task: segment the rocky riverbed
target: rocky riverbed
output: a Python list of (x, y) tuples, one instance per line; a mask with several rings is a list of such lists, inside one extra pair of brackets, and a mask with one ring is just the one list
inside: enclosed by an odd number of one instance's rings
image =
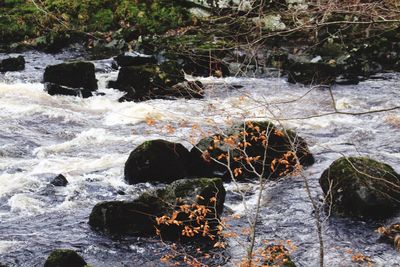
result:
[[(85, 52), (75, 49), (52, 55), (36, 52), (23, 53), (26, 62), (24, 71), (0, 73), (0, 158), (0, 221), (0, 262), (10, 266), (42, 266), (50, 252), (57, 248), (69, 248), (77, 251), (92, 266), (162, 266), (159, 260), (168, 250), (157, 238), (133, 237), (114, 239), (92, 230), (88, 224), (89, 216), (93, 207), (101, 201), (132, 200), (145, 190), (155, 187), (149, 183), (130, 185), (124, 180), (124, 165), (131, 151), (147, 140), (162, 139), (183, 144), (189, 150), (202, 136), (196, 128), (214, 132), (228, 121), (259, 118), (282, 122), (283, 126), (295, 129), (306, 141), (316, 162), (304, 172), (309, 181), (312, 195), (318, 202), (324, 197), (318, 181), (322, 173), (334, 161), (343, 155), (366, 156), (389, 164), (399, 173), (400, 159), (399, 110), (371, 113), (364, 112), (389, 109), (399, 105), (399, 86), (400, 76), (396, 73), (384, 73), (355, 85), (334, 85), (332, 89), (337, 109), (344, 114), (334, 113), (330, 91), (325, 87), (315, 87), (289, 84), (285, 78), (197, 78), (205, 86), (203, 99), (153, 99), (140, 102), (118, 102), (124, 93), (107, 87), (108, 81), (115, 80), (118, 74), (112, 67), (112, 59), (94, 61), (99, 94), (86, 98), (58, 95), (52, 96), (45, 92), (42, 80), (45, 67), (66, 61), (86, 58)], [(258, 236), (266, 240), (291, 240), (298, 248), (290, 255), (297, 266), (317, 266), (319, 250), (312, 209), (301, 177), (296, 176), (268, 182), (263, 196)], [(376, 220), (363, 219), (359, 220), (332, 216), (323, 222), (325, 249), (325, 264), (331, 266), (354, 266), (352, 256), (358, 253), (370, 258), (376, 266), (398, 266), (398, 254), (391, 243), (381, 242), (375, 230), (380, 226), (398, 222), (400, 218), (398, 213), (388, 218)], [(233, 229), (238, 230), (245, 224), (243, 205), (236, 186), (231, 183), (224, 183), (227, 190), (225, 216), (232, 212), (243, 216), (233, 222)], [(244, 255), (243, 247), (232, 241), (227, 250), (229, 257), (225, 262), (230, 267)], [(257, 183), (243, 181), (238, 187), (247, 191), (246, 198), (250, 207), (254, 207), (257, 195)], [(63, 174), (69, 183), (64, 187), (56, 187), (50, 183), (59, 174)], [(0, 58), (15, 57), (20, 54), (1, 54)], [(346, 113), (366, 113), (359, 116)]]

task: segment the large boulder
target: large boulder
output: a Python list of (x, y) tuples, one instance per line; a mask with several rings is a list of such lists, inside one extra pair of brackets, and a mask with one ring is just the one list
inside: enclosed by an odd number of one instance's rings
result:
[(120, 100), (135, 101), (139, 101), (173, 95), (175, 90), (171, 90), (172, 86), (182, 82), (185, 80), (184, 73), (180, 70), (178, 65), (171, 62), (165, 62), (159, 65), (157, 64), (148, 64), (133, 66), (122, 67), (119, 71), (117, 80), (109, 82), (108, 87), (121, 90), (127, 94)]
[(77, 61), (79, 62), (62, 63), (57, 65), (47, 66), (44, 73), (43, 81), (45, 84), (46, 89), (49, 94), (54, 95), (60, 94), (63, 95), (73, 95), (78, 96), (87, 97), (91, 96), (93, 91), (98, 90), (97, 81), (95, 77), (95, 67), (93, 63), (87, 62)]
[(20, 56), (16, 57), (11, 57), (1, 60), (0, 61), (0, 72), (16, 71), (20, 71), (25, 69), (25, 60), (23, 56)]
[[(199, 179), (184, 179), (176, 181), (162, 189), (145, 192), (140, 197), (135, 200), (127, 202), (119, 201), (103, 202), (96, 205), (91, 212), (89, 219), (89, 223), (93, 229), (115, 236), (128, 235), (136, 235), (143, 236), (154, 235), (158, 232), (164, 240), (176, 240), (182, 238), (182, 229), (186, 226), (195, 227), (197, 218), (189, 218), (193, 208), (203, 207), (207, 207), (208, 211), (204, 216), (211, 228), (216, 225), (218, 216), (222, 213), (226, 193), (221, 179), (215, 178), (201, 178)], [(176, 219), (178, 222), (167, 224), (162, 223), (162, 219), (169, 219), (171, 218)]]
[(83, 258), (74, 251), (73, 250), (65, 249), (55, 249), (49, 256), (46, 261), (44, 265), (44, 267), (83, 267), (87, 265), (87, 264)]
[(125, 179), (129, 184), (133, 184), (145, 182), (160, 182), (169, 183), (175, 180), (181, 179), (187, 176), (187, 166), (189, 159), (189, 151), (183, 146), (181, 144), (169, 142), (164, 140), (152, 140), (145, 142), (132, 151), (127, 161), (126, 160), (124, 172)]
[(245, 123), (236, 124), (230, 128), (224, 131), (224, 134), (217, 134), (203, 139), (190, 150), (191, 158), (190, 169), (192, 175), (196, 176), (211, 177), (223, 177), (227, 179), (232, 179), (231, 174), (228, 170), (228, 165), (238, 180), (256, 178), (260, 174), (266, 178), (275, 178), (283, 176), (297, 170), (300, 164), (303, 166), (308, 166), (314, 164), (314, 159), (308, 148), (307, 144), (304, 139), (300, 137), (294, 132), (290, 130), (281, 130), (269, 121), (248, 121)]
[(332, 163), (329, 168), (325, 170), (319, 180), (321, 186), (330, 207), (333, 213), (343, 215), (358, 217), (364, 217), (377, 218), (391, 215), (394, 211), (400, 207), (400, 175), (395, 172), (391, 166), (365, 157), (342, 157)]

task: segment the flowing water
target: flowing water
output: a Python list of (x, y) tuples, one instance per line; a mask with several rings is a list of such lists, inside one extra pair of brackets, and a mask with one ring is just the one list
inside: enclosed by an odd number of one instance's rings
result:
[[(205, 131), (222, 126), (231, 120), (241, 118), (265, 118), (281, 122), (284, 126), (296, 129), (307, 141), (317, 163), (305, 170), (314, 199), (321, 202), (322, 192), (317, 181), (325, 168), (342, 155), (361, 155), (384, 161), (400, 173), (400, 110), (354, 116), (333, 114), (332, 99), (328, 89), (288, 84), (284, 79), (276, 78), (257, 79), (253, 78), (201, 78), (208, 90), (203, 100), (151, 100), (139, 103), (116, 101), (122, 94), (118, 91), (105, 88), (106, 81), (116, 77), (109, 60), (95, 61), (101, 95), (85, 99), (66, 96), (51, 96), (44, 92), (41, 80), (44, 66), (83, 56), (77, 51), (69, 51), (58, 55), (48, 55), (36, 52), (24, 53), (28, 67), (22, 72), (0, 74), (0, 263), (12, 266), (42, 266), (48, 254), (55, 248), (71, 248), (77, 250), (91, 265), (99, 267), (118, 266), (157, 266), (166, 248), (155, 239), (133, 238), (114, 240), (92, 231), (87, 223), (91, 208), (100, 201), (133, 198), (151, 185), (128, 186), (123, 179), (123, 166), (131, 150), (146, 140), (160, 138), (180, 142), (188, 147), (202, 136), (199, 128)], [(289, 177), (280, 181), (268, 183), (264, 193), (257, 235), (261, 240), (290, 240), (298, 247), (291, 255), (298, 266), (318, 266), (319, 248), (312, 208), (301, 177)], [(400, 257), (391, 244), (380, 242), (375, 230), (378, 226), (400, 221), (399, 215), (384, 221), (357, 221), (332, 217), (323, 222), (326, 266), (358, 266), (352, 260), (352, 254), (360, 253), (371, 258), (375, 266), (400, 266)], [(335, 86), (332, 90), (338, 110), (348, 112), (361, 112), (391, 108), (400, 104), (400, 75), (388, 73), (353, 86)], [(239, 215), (245, 212), (235, 184), (226, 184), (228, 191), (226, 206)], [(231, 241), (228, 250), (232, 258), (225, 265), (230, 266), (244, 254), (243, 247)], [(255, 204), (257, 184), (244, 183), (239, 186), (250, 191), (246, 196), (250, 207)], [(49, 181), (62, 172), (70, 182), (67, 187), (57, 188), (49, 185)], [(245, 225), (247, 221), (243, 217), (233, 223), (236, 230)]]

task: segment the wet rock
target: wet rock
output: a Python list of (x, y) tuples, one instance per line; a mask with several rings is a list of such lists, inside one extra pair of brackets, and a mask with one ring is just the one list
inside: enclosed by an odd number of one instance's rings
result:
[(46, 67), (43, 80), (46, 83), (52, 83), (73, 88), (83, 88), (88, 90), (93, 91), (97, 89), (97, 81), (95, 77), (95, 68), (94, 64), (89, 62), (78, 61), (76, 62), (72, 62), (49, 66)]
[(137, 54), (129, 53), (125, 53), (114, 57), (114, 61), (118, 64), (117, 65), (121, 67), (136, 66), (148, 64), (154, 64), (156, 63), (156, 59), (154, 57)]
[(102, 39), (95, 40), (93, 41), (89, 44), (90, 50), (89, 49), (90, 55), (90, 59), (95, 60), (104, 59), (109, 58), (122, 53), (123, 51), (127, 49), (128, 45), (125, 40), (119, 37), (117, 37), (112, 39), (112, 40), (108, 42)]
[(190, 166), (191, 174), (195, 176), (216, 177), (223, 177), (227, 179), (231, 179), (230, 175), (226, 167), (215, 161), (219, 161), (224, 164), (228, 164), (227, 155), (229, 154), (229, 165), (231, 169), (240, 168), (240, 172), (236, 173), (236, 179), (249, 179), (257, 177), (255, 173), (251, 168), (247, 161), (250, 157), (253, 161), (252, 164), (257, 172), (262, 174), (263, 177), (270, 178), (275, 178), (290, 173), (296, 168), (297, 164), (296, 158), (298, 158), (300, 165), (307, 166), (314, 164), (314, 159), (308, 148), (307, 144), (304, 139), (298, 136), (295, 132), (288, 130), (286, 132), (275, 127), (271, 122), (265, 121), (256, 122), (249, 121), (244, 124), (236, 124), (224, 132), (225, 134), (217, 134), (203, 139), (195, 146), (190, 150), (191, 160)]
[(44, 265), (44, 267), (83, 267), (87, 265), (87, 264), (83, 258), (74, 251), (73, 250), (63, 249), (57, 249), (52, 252), (47, 259)]
[(383, 239), (393, 242), (394, 245), (397, 250), (400, 251), (400, 223), (396, 223), (396, 224), (391, 225), (388, 227), (382, 227), (378, 228), (377, 232), (381, 235)]
[(84, 39), (84, 35), (80, 33), (75, 32), (57, 31), (52, 31), (42, 36), (38, 37), (33, 40), (32, 47), (39, 50), (49, 53), (56, 53), (61, 52), (62, 49), (67, 47), (73, 43)]
[(51, 83), (46, 83), (45, 85), (45, 89), (49, 95), (61, 95), (76, 96), (84, 98), (87, 98), (93, 96), (93, 95), (92, 91), (84, 89), (76, 88), (72, 88)]
[(175, 85), (184, 81), (184, 75), (180, 70), (178, 66), (172, 62), (166, 62), (160, 65), (154, 64), (147, 64), (139, 66), (134, 66), (122, 67), (119, 72), (117, 80), (109, 82), (108, 87), (118, 89), (127, 93), (121, 100), (130, 101), (138, 101), (162, 97), (168, 94), (169, 90)]
[(287, 64), (288, 81), (291, 83), (316, 84), (332, 84), (340, 73), (336, 65), (332, 62), (327, 63), (327, 62), (312, 60), (313, 59), (308, 60), (304, 58), (289, 56), (288, 66)]
[(123, 235), (132, 235), (147, 236), (156, 234), (156, 227), (160, 231), (161, 235), (164, 240), (175, 240), (180, 239), (183, 227), (194, 223), (187, 218), (187, 214), (183, 212), (178, 213), (175, 219), (186, 222), (180, 225), (173, 224), (169, 225), (157, 225), (156, 218), (164, 215), (168, 216), (172, 216), (173, 211), (180, 210), (180, 206), (187, 204), (190, 206), (195, 203), (209, 207), (210, 211), (207, 215), (211, 228), (217, 222), (211, 218), (217, 218), (222, 212), (226, 193), (221, 179), (215, 178), (211, 179), (207, 178), (199, 179), (186, 179), (178, 180), (167, 186), (163, 189), (145, 192), (136, 200), (127, 202), (119, 201), (103, 202), (96, 205), (91, 212), (89, 219), (89, 223), (93, 229), (112, 235), (118, 236)]
[(117, 193), (119, 195), (126, 195), (125, 191), (121, 190), (118, 190)]
[(63, 187), (67, 186), (68, 182), (68, 181), (64, 175), (60, 174), (58, 176), (54, 178), (51, 182), (52, 185), (57, 186), (63, 186)]
[(342, 157), (332, 163), (330, 167), (324, 171), (319, 181), (326, 198), (331, 206), (332, 213), (349, 216), (377, 218), (389, 216), (395, 212), (400, 206), (400, 176), (395, 172), (391, 166), (368, 158), (358, 157)]
[(187, 176), (187, 171), (186, 167), (188, 163), (189, 153), (185, 147), (177, 143), (173, 143), (163, 140), (153, 140), (145, 142), (132, 151), (127, 161), (126, 160), (124, 172), (125, 179), (129, 184), (133, 184), (145, 182), (160, 182), (169, 183)]
[(216, 58), (210, 59), (210, 55), (204, 55), (198, 52), (189, 57), (182, 57), (178, 58), (182, 61), (182, 68), (184, 72), (190, 75), (198, 77), (207, 77), (211, 76), (220, 77), (226, 77), (230, 75), (229, 65), (221, 60)]
[(19, 71), (24, 70), (25, 68), (25, 60), (23, 56), (20, 56), (16, 57), (11, 57), (1, 60), (0, 61), (0, 72)]
[(45, 83), (45, 87), (49, 94), (53, 95), (57, 94), (68, 95), (80, 95), (83, 97), (88, 97), (93, 94), (90, 92), (97, 90), (97, 81), (95, 77), (95, 67), (93, 63), (87, 62), (78, 61), (76, 62), (64, 63), (56, 65), (48, 66), (46, 68), (44, 74), (43, 82)]

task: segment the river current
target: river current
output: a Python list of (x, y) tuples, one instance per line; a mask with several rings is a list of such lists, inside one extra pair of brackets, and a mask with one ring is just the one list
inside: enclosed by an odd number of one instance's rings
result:
[[(307, 141), (317, 163), (305, 170), (314, 199), (319, 203), (323, 197), (318, 181), (322, 172), (336, 159), (342, 156), (367, 156), (387, 163), (400, 173), (400, 110), (353, 115), (335, 114), (330, 89), (289, 84), (282, 78), (200, 78), (206, 88), (206, 97), (200, 100), (153, 100), (137, 103), (130, 102), (118, 103), (121, 92), (105, 88), (107, 80), (115, 79), (118, 73), (111, 68), (111, 60), (95, 61), (100, 95), (85, 99), (67, 96), (51, 96), (44, 92), (41, 80), (45, 66), (82, 57), (79, 52), (69, 51), (55, 55), (30, 52), (23, 54), (27, 62), (25, 71), (12, 73), (0, 74), (0, 262), (9, 266), (42, 266), (49, 253), (56, 248), (71, 248), (79, 252), (87, 262), (96, 267), (123, 266), (163, 266), (159, 260), (166, 248), (155, 239), (137, 238), (113, 240), (91, 230), (87, 223), (91, 208), (100, 201), (133, 198), (151, 185), (147, 184), (132, 186), (125, 184), (123, 177), (123, 166), (131, 150), (146, 140), (160, 138), (181, 143), (190, 149), (192, 143), (201, 138), (201, 132), (221, 127), (229, 121), (247, 118), (265, 118), (294, 129)], [(302, 177), (288, 177), (279, 181), (269, 182), (264, 193), (257, 235), (264, 240), (291, 240), (298, 248), (291, 253), (293, 261), (299, 266), (318, 266), (319, 247), (311, 204), (307, 196)], [(370, 258), (374, 266), (400, 266), (400, 257), (391, 244), (381, 242), (375, 230), (380, 226), (400, 221), (399, 214), (384, 221), (355, 221), (350, 219), (330, 217), (323, 221), (326, 266), (367, 266), (352, 261), (352, 256), (359, 252)], [(400, 105), (400, 74), (386, 73), (355, 85), (333, 86), (332, 91), (337, 109), (342, 112), (355, 113), (388, 109)], [(235, 185), (225, 184), (228, 191), (226, 203), (227, 209), (243, 215), (244, 209)], [(244, 255), (243, 248), (232, 241), (227, 249), (231, 257), (225, 266), (231, 266)], [(243, 183), (238, 186), (250, 190), (246, 196), (250, 207), (255, 204), (257, 184)], [(61, 172), (69, 181), (68, 186), (60, 188), (51, 186), (49, 182)], [(238, 228), (247, 223), (243, 216), (233, 226)]]

